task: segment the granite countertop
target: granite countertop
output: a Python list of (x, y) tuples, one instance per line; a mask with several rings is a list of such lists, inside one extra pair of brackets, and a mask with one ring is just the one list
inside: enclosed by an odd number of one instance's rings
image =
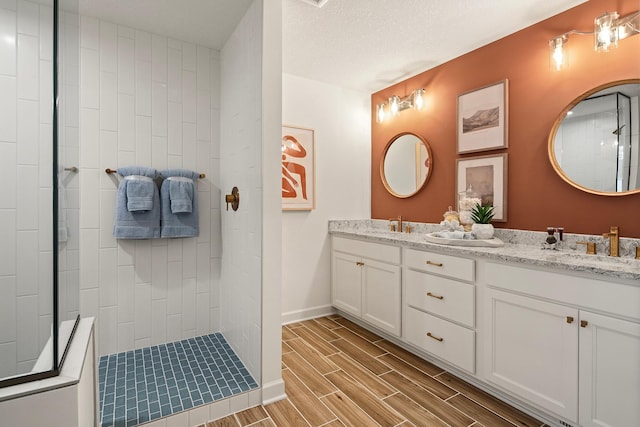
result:
[[(584, 235), (565, 233), (558, 250), (543, 250), (541, 245), (548, 233), (522, 230), (496, 229), (495, 236), (506, 244), (502, 247), (471, 247), (443, 245), (427, 241), (425, 234), (442, 230), (438, 224), (408, 223), (413, 228), (410, 234), (389, 231), (388, 226), (389, 222), (380, 220), (330, 220), (329, 225), (329, 234), (364, 238), (371, 241), (392, 244), (401, 244), (406, 247), (436, 251), (447, 254), (478, 257), (571, 271), (590, 273), (601, 276), (605, 279), (619, 279), (635, 281), (640, 287), (640, 260), (634, 258), (636, 246), (640, 245), (640, 239), (620, 239), (620, 257), (607, 256), (609, 241), (599, 236)], [(576, 241), (588, 241), (596, 243), (598, 255), (586, 255), (583, 247), (577, 247)]]

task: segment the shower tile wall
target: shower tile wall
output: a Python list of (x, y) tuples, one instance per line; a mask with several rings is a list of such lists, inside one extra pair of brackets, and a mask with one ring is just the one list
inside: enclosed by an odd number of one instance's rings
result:
[[(110, 354), (210, 333), (219, 330), (220, 228), (219, 151), (219, 51), (85, 16), (81, 18), (81, 96), (80, 165), (81, 182), (80, 249), (80, 305), (82, 316), (97, 316), (98, 355)], [(117, 240), (111, 237), (118, 180), (116, 176), (106, 174), (104, 170), (133, 164), (157, 168), (180, 167), (206, 173), (207, 178), (198, 182), (200, 214), (200, 237), (187, 239)]]
[[(221, 331), (255, 379), (261, 377), (261, 341), (263, 236), (262, 232), (263, 212), (262, 188), (263, 166), (262, 146), (263, 142), (262, 113), (262, 1), (254, 1), (222, 50), (221, 77), (222, 84), (221, 93), (225, 107), (222, 111), (221, 130), (222, 140), (221, 153), (225, 160), (221, 167), (222, 188), (228, 193), (234, 185), (240, 189), (241, 203), (238, 211), (223, 211), (223, 224), (224, 256), (222, 260), (222, 282), (228, 285), (221, 288)], [(273, 221), (280, 221), (280, 210)], [(279, 144), (271, 148), (279, 151)]]
[(1, 377), (30, 371), (50, 333), (52, 318), (52, 288), (51, 283), (52, 257), (51, 170), (52, 118), (51, 113), (52, 63), (52, 8), (32, 2), (7, 0), (0, 2), (0, 181), (0, 261), (0, 373)]

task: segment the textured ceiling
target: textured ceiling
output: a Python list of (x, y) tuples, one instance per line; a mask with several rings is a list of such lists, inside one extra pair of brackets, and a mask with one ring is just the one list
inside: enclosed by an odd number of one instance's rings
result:
[[(328, 0), (321, 9), (303, 0), (283, 0), (283, 72), (366, 92), (373, 92), (447, 61), (586, 1), (580, 0)], [(79, 0), (82, 14), (215, 48), (220, 50), (253, 0)], [(264, 0), (266, 6), (273, 0)]]
[(374, 92), (466, 53), (584, 2), (585, 0), (330, 0), (320, 9), (299, 0), (283, 0), (283, 70), (288, 73), (367, 92)]

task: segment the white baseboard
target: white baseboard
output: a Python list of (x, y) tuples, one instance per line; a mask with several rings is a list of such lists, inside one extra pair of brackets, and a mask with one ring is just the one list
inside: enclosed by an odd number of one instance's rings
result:
[(262, 404), (265, 405), (288, 398), (285, 392), (284, 380), (280, 379), (263, 385), (262, 390)]
[(321, 306), (309, 308), (287, 312), (282, 314), (282, 323), (283, 325), (287, 324), (329, 315), (336, 313), (336, 310), (330, 305), (324, 305), (326, 306)]

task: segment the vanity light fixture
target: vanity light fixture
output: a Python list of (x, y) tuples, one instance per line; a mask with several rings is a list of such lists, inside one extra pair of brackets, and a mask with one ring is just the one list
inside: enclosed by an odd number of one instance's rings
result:
[(566, 57), (565, 46), (568, 42), (570, 35), (594, 35), (594, 47), (596, 52), (607, 52), (612, 48), (617, 47), (618, 41), (636, 34), (640, 33), (640, 10), (620, 18), (618, 12), (607, 12), (594, 19), (594, 28), (593, 32), (584, 32), (573, 30), (555, 37), (549, 40), (550, 62), (555, 70), (559, 70), (566, 66)]
[(394, 95), (389, 97), (387, 103), (381, 103), (376, 106), (376, 122), (381, 123), (385, 120), (387, 113), (393, 117), (399, 114), (399, 112), (408, 109), (421, 110), (424, 104), (424, 98), (425, 89), (416, 89), (407, 96), (401, 97)]
[(549, 45), (551, 62), (556, 70), (557, 71), (563, 68), (566, 64), (565, 54), (564, 50), (564, 46), (568, 41), (568, 34), (564, 34), (549, 40)]
[(617, 12), (613, 12), (609, 13), (605, 13), (594, 20), (594, 47), (597, 52), (607, 52), (610, 47), (613, 48), (617, 47), (618, 37), (618, 29), (617, 20), (619, 16)]

